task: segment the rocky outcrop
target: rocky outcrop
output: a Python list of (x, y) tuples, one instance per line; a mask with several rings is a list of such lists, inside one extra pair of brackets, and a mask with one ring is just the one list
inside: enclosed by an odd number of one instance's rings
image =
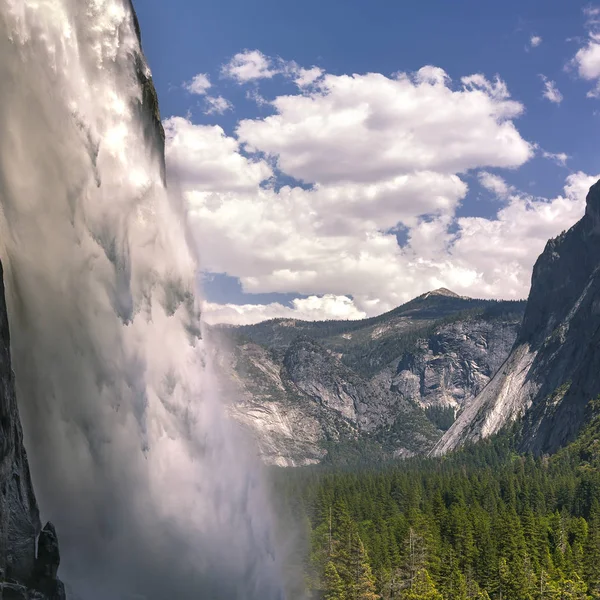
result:
[(497, 432), (510, 422), (522, 419), (521, 445), (523, 449), (537, 453), (552, 452), (573, 439), (584, 421), (586, 405), (600, 393), (600, 181), (589, 190), (584, 218), (568, 231), (549, 241), (533, 270), (532, 285), (521, 330), (509, 358), (490, 383), (450, 429), (434, 450), (438, 455), (453, 449), (468, 441), (476, 441)]
[(383, 371), (379, 377), (388, 377), (390, 389), (408, 398), (413, 399), (425, 408), (451, 408), (458, 412), (483, 389), (506, 359), (515, 341), (520, 323), (520, 314), (511, 318), (488, 320), (476, 318), (463, 320), (441, 326), (428, 337), (419, 341), (414, 352), (408, 352), (395, 364)]
[[(145, 124), (146, 147), (153, 151), (161, 167), (162, 180), (166, 182), (165, 139), (165, 134), (160, 115), (158, 96), (152, 78), (151, 73), (143, 53), (139, 52), (134, 58), (138, 80), (141, 87), (141, 101), (138, 108), (140, 120)], [(142, 47), (141, 32), (138, 18), (134, 8), (132, 0), (128, 0), (133, 20), (134, 27), (141, 47)]]
[(463, 298), (447, 290), (434, 290), (382, 316), (360, 321), (305, 322), (296, 320), (278, 320), (247, 327), (212, 330), (230, 342), (217, 344), (222, 350), (220, 361), (224, 381), (231, 382), (230, 389), (221, 392), (230, 399), (230, 413), (256, 438), (264, 462), (285, 466), (311, 464), (323, 460), (334, 446), (375, 444), (384, 455), (405, 456), (428, 452), (454, 420), (456, 413), (462, 411), (485, 386), (508, 355), (516, 337), (525, 303), (500, 303)]
[[(55, 579), (59, 560), (57, 535), (50, 523), (40, 534), (41, 525), (38, 508), (31, 479), (27, 457), (23, 444), (23, 436), (15, 391), (15, 382), (11, 364), (9, 327), (5, 301), (2, 269), (0, 265), (0, 582), (1, 598), (43, 598), (59, 600), (65, 597), (62, 584)], [(47, 554), (44, 549), (50, 530), (53, 536), (54, 548), (53, 560), (56, 565), (51, 574), (40, 567), (45, 563)], [(38, 553), (36, 557), (36, 539), (38, 539)]]
[(437, 432), (417, 407), (400, 394), (396, 394), (374, 381), (363, 378), (347, 367), (327, 349), (309, 338), (303, 337), (297, 339), (288, 349), (283, 362), (284, 374), (299, 391), (328, 410), (336, 412), (360, 432), (371, 433), (390, 426), (396, 421), (405, 417), (413, 423), (414, 429), (407, 431), (401, 447), (395, 449), (404, 453), (417, 451), (429, 441), (436, 437)]
[(260, 345), (248, 342), (223, 350), (227, 346), (219, 345), (220, 354), (216, 358), (216, 366), (222, 376), (218, 378), (219, 383), (225, 386), (220, 389), (220, 395), (228, 404), (229, 412), (243, 427), (256, 442), (262, 458), (266, 464), (289, 467), (314, 464), (321, 461), (326, 453), (319, 443), (325, 436), (324, 423), (317, 406), (307, 405), (302, 397), (294, 394), (294, 390), (287, 387), (282, 377), (281, 366), (273, 357), (269, 351)]

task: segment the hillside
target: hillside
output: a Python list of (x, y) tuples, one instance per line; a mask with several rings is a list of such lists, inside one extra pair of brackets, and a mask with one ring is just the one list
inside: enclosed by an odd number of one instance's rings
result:
[(310, 322), (286, 319), (277, 319), (250, 326), (212, 328), (211, 335), (219, 336), (221, 351), (217, 363), (229, 386), (221, 392), (230, 400), (230, 411), (256, 438), (265, 461), (270, 464), (294, 466), (326, 461), (374, 460), (384, 456), (409, 456), (429, 451), (462, 410), (485, 386), (507, 357), (514, 342), (524, 309), (524, 302), (498, 302), (465, 298), (443, 289), (425, 294), (385, 314), (365, 320)]

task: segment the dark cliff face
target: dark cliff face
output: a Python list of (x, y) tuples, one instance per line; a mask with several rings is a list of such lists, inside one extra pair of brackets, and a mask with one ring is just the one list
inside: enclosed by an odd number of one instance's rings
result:
[(4, 286), (3, 281), (0, 285), (0, 433), (1, 437), (0, 474), (1, 487), (0, 500), (0, 542), (1, 546), (0, 565), (7, 577), (22, 580), (30, 576), (33, 570), (35, 559), (35, 539), (41, 528), (38, 509), (32, 486), (26, 454), (23, 444), (23, 437), (16, 399), (14, 376), (11, 365), (9, 327), (4, 295)]
[(552, 452), (574, 439), (586, 418), (586, 407), (600, 392), (600, 181), (588, 191), (585, 216), (568, 231), (550, 241), (534, 266), (531, 289), (521, 329), (510, 356), (491, 382), (474, 401), (472, 407), (461, 416), (436, 447), (436, 453), (443, 453), (469, 441), (475, 441), (499, 431), (506, 424), (522, 418), (522, 449), (536, 453)]
[(565, 321), (585, 290), (586, 286), (591, 283), (600, 264), (600, 181), (590, 188), (587, 198), (585, 216), (568, 231), (549, 241), (545, 249), (536, 262), (532, 276), (532, 284), (519, 341), (537, 345), (542, 345), (559, 324)]
[[(37, 597), (58, 600), (64, 598), (64, 587), (55, 577), (60, 560), (56, 533), (52, 525), (48, 524), (40, 534), (41, 526), (38, 507), (33, 488), (23, 438), (16, 397), (14, 376), (11, 364), (9, 327), (5, 299), (2, 269), (0, 264), (0, 591), (0, 597), (23, 598), (35, 597), (29, 590), (37, 590), (43, 595)], [(44, 551), (51, 538), (52, 550)], [(38, 553), (36, 557), (36, 538), (38, 542)]]
[[(162, 179), (166, 183), (165, 142), (165, 134), (161, 119), (157, 93), (145, 58), (141, 50), (134, 58), (137, 76), (141, 87), (142, 96), (139, 108), (139, 115), (141, 120), (145, 125), (146, 148), (152, 149), (161, 166)], [(139, 22), (132, 0), (127, 0), (132, 14), (133, 22), (140, 46), (142, 48), (141, 30)]]
[(524, 447), (535, 452), (554, 451), (574, 438), (583, 424), (587, 404), (600, 393), (600, 181), (590, 188), (587, 198), (585, 216), (569, 231), (550, 241), (535, 265), (532, 280), (532, 287), (522, 328), (518, 342), (527, 343), (537, 352), (529, 376), (536, 390), (524, 424)]

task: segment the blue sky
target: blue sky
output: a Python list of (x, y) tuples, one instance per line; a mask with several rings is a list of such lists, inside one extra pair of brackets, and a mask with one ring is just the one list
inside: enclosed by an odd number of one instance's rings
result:
[[(204, 292), (216, 319), (244, 322), (282, 314), (309, 318), (354, 317), (381, 312), (439, 283), (471, 296), (518, 297), (526, 295), (531, 266), (547, 237), (557, 234), (580, 216), (585, 188), (600, 170), (600, 152), (596, 132), (600, 122), (600, 100), (592, 95), (600, 75), (600, 50), (596, 53), (598, 11), (588, 3), (562, 0), (489, 2), (479, 0), (403, 2), (327, 1), (284, 2), (272, 0), (212, 2), (140, 0), (135, 4), (142, 27), (144, 46), (160, 99), (173, 149), (168, 158), (176, 187), (188, 198), (201, 258), (210, 275), (204, 278)], [(354, 100), (392, 135), (418, 137), (414, 153), (439, 157), (378, 172), (376, 152), (382, 151), (382, 162), (399, 149), (368, 126), (363, 140), (375, 162), (367, 170), (358, 153), (346, 153), (343, 146), (362, 142), (330, 126)], [(366, 187), (381, 189), (398, 176), (425, 182), (425, 171), (440, 177), (437, 193), (451, 198), (429, 206), (420, 194), (398, 196), (397, 211), (390, 202), (358, 205)], [(443, 91), (428, 93), (439, 75), (415, 76), (425, 66), (440, 68), (448, 75), (436, 82), (454, 94), (458, 107), (480, 100), (482, 91), (489, 95), (493, 126), (484, 112), (474, 109), (473, 130), (468, 119), (455, 119)], [(408, 125), (384, 107), (407, 102), (421, 82), (414, 99), (424, 110), (414, 112)], [(444, 147), (462, 141), (465, 131), (471, 154), (456, 156), (451, 166), (443, 160)], [(299, 69), (319, 68), (325, 77), (311, 86), (298, 86)], [(267, 66), (258, 76), (236, 75), (235, 66), (256, 62), (257, 55)], [(197, 146), (220, 145), (214, 159), (231, 166), (221, 173)], [(292, 199), (277, 194), (280, 185), (301, 185), (307, 192)], [(438, 147), (430, 129), (421, 127), (432, 115), (444, 130)], [(286, 232), (287, 242), (273, 237), (272, 256), (258, 243), (277, 230)], [(412, 82), (410, 90), (388, 91), (400, 71)], [(211, 85), (198, 94), (185, 87), (200, 73)], [(509, 121), (518, 139), (506, 143), (501, 122)], [(364, 78), (347, 87), (343, 76), (379, 74), (380, 79)], [(351, 210), (339, 198), (348, 193), (358, 194)], [(339, 276), (331, 257), (337, 251), (343, 259)], [(302, 206), (313, 216), (311, 224), (302, 224)], [(460, 80), (475, 73), (486, 79), (468, 83)], [(220, 111), (210, 111), (210, 99), (219, 98)], [(304, 164), (298, 164), (293, 153), (307, 153)], [(399, 247), (389, 248), (389, 236), (396, 234)], [(216, 173), (209, 187), (202, 182), (207, 173)], [(479, 127), (490, 136), (489, 144), (476, 133)], [(285, 106), (272, 101), (287, 97), (293, 100)], [(405, 207), (424, 203), (423, 213)], [(344, 173), (340, 175), (338, 166), (353, 161)], [(352, 254), (367, 237), (371, 244)], [(480, 147), (481, 161), (470, 155)], [(284, 206), (287, 214), (270, 218)], [(305, 132), (312, 123), (322, 131)], [(231, 304), (259, 306), (232, 309)], [(503, 87), (492, 87), (497, 76)], [(326, 139), (329, 131), (340, 140)], [(255, 171), (265, 170), (265, 181)], [(264, 188), (272, 191), (260, 200)], [(251, 120), (258, 126), (241, 126)]]

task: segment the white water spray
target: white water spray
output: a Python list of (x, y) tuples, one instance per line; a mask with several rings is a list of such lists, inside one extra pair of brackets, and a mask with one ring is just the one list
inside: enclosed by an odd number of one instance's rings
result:
[(162, 181), (161, 150), (148, 143), (151, 119), (143, 100), (137, 69), (144, 69), (129, 0), (0, 0), (0, 255), (4, 264), (17, 386), (33, 478), (43, 514), (55, 522), (61, 539), (63, 578), (86, 600), (133, 597), (150, 599), (273, 600), (281, 596), (266, 507), (258, 470), (226, 421), (214, 391), (201, 336), (197, 298), (194, 288), (196, 263), (187, 241), (184, 214), (167, 194)]

